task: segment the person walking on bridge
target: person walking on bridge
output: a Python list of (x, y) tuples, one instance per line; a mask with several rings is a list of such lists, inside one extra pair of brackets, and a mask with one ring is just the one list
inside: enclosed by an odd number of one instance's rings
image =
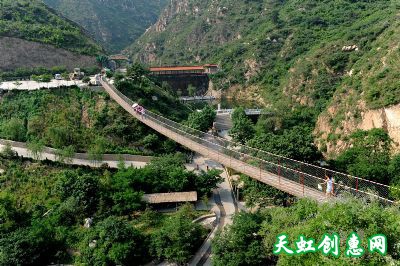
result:
[(326, 192), (326, 196), (329, 197), (334, 196), (333, 189), (334, 184), (333, 182), (333, 178), (326, 175), (325, 178), (325, 182), (321, 183), (327, 185)]

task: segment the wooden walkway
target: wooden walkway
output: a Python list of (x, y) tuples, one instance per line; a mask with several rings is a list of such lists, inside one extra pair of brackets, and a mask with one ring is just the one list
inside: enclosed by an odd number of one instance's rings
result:
[(110, 96), (114, 100), (129, 113), (146, 125), (167, 137), (184, 146), (191, 150), (222, 164), (235, 170), (238, 172), (245, 174), (253, 178), (297, 197), (307, 197), (322, 202), (326, 200), (325, 194), (317, 190), (279, 176), (263, 170), (256, 166), (251, 165), (240, 160), (236, 159), (221, 152), (220, 151), (199, 143), (191, 139), (165, 127), (161, 122), (157, 123), (154, 119), (149, 119), (136, 113), (128, 102), (115, 91), (117, 90), (107, 83), (101, 80), (101, 82), (104, 88)]

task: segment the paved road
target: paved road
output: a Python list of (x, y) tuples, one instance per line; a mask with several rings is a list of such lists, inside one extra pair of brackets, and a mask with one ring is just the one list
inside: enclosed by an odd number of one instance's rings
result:
[(221, 164), (215, 162), (207, 158), (200, 156), (195, 156), (194, 161), (191, 167), (187, 168), (191, 170), (193, 167), (194, 169), (193, 165), (199, 165), (199, 168), (203, 170), (207, 170), (207, 165), (209, 169), (219, 169), (224, 171), (221, 175), (224, 180), (220, 185), (219, 183), (218, 189), (214, 191), (214, 195), (213, 195), (215, 204), (212, 209), (219, 216), (218, 224), (214, 229), (195, 255), (190, 264), (191, 266), (206, 265), (211, 265), (211, 244), (212, 240), (215, 236), (217, 231), (222, 230), (226, 226), (232, 224), (232, 218), (237, 210), (235, 206), (232, 192), (227, 173)]
[[(17, 155), (27, 158), (31, 158), (41, 160), (59, 161), (55, 153), (56, 149), (46, 148), (45, 147), (45, 151), (40, 154), (39, 158), (35, 158), (29, 150), (25, 146), (26, 144), (19, 142), (10, 142), (13, 150), (19, 154)], [(99, 167), (103, 164), (107, 164), (111, 168), (118, 168), (119, 160), (106, 160), (94, 162), (94, 160), (84, 159), (89, 157), (88, 154), (76, 154), (75, 157), (68, 161), (67, 164), (76, 165), (88, 166), (93, 167)], [(125, 160), (125, 166), (129, 167), (130, 166), (137, 168), (141, 168), (145, 166), (152, 158), (143, 156), (137, 156), (141, 158), (140, 160)], [(6, 147), (4, 140), (0, 140), (0, 152)], [(126, 155), (104, 155), (104, 158), (111, 157), (121, 157)]]
[(18, 81), (18, 83), (14, 81), (1, 82), (0, 85), (0, 89), (7, 90), (37, 90), (43, 88), (56, 88), (62, 86), (70, 87), (71, 86), (81, 86), (85, 84), (81, 81), (76, 81), (56, 80), (52, 80), (52, 81), (47, 83), (43, 82), (29, 81)]

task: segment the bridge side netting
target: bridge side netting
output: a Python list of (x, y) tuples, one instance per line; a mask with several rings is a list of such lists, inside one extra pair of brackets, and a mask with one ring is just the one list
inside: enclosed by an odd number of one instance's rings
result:
[[(249, 165), (257, 167), (261, 170), (292, 181), (312, 189), (319, 190), (326, 176), (333, 177), (335, 192), (338, 196), (346, 194), (350, 194), (357, 197), (369, 199), (377, 199), (386, 203), (391, 203), (393, 202), (390, 196), (391, 187), (386, 185), (361, 178), (342, 173), (329, 169), (281, 156), (264, 151), (227, 140), (211, 134), (199, 131), (171, 120), (149, 110), (146, 111), (142, 118), (148, 119), (159, 125), (208, 148), (212, 152), (223, 154), (240, 161), (244, 163), (242, 167)], [(119, 91), (113, 86), (106, 84), (121, 98), (131, 106), (135, 103)]]

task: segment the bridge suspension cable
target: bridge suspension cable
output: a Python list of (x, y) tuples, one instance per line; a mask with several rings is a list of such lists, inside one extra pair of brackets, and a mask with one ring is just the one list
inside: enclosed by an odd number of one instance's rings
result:
[(145, 115), (136, 113), (131, 106), (135, 103), (123, 94), (113, 86), (102, 80), (102, 85), (111, 96), (126, 110), (142, 122), (159, 132), (194, 151), (201, 153), (233, 169), (290, 194), (301, 197), (310, 197), (320, 201), (325, 201), (325, 196), (319, 189), (326, 176), (332, 177), (334, 181), (335, 192), (337, 196), (348, 194), (363, 198), (374, 198), (386, 203), (394, 203), (390, 198), (391, 187), (386, 185), (375, 182), (296, 160), (251, 147), (232, 142), (214, 135), (196, 130), (185, 125), (178, 123), (146, 109)]

